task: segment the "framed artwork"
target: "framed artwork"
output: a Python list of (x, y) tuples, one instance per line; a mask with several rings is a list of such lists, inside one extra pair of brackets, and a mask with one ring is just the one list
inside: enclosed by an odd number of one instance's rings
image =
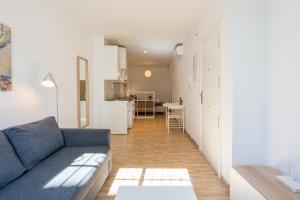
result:
[(7, 91), (11, 91), (12, 87), (12, 75), (11, 56), (11, 28), (1, 23), (0, 24), (0, 92)]

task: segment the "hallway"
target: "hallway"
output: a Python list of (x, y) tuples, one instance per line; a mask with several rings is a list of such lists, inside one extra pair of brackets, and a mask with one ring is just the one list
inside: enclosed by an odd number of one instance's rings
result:
[(165, 126), (165, 121), (163, 117), (159, 117), (155, 119), (139, 119), (135, 121), (135, 125), (130, 134), (125, 136), (121, 135), (112, 135), (113, 165), (112, 173), (98, 196), (98, 200), (109, 200), (114, 199), (115, 194), (119, 185), (152, 185), (156, 186), (171, 185), (193, 185), (194, 190), (199, 200), (225, 200), (229, 199), (229, 190), (225, 183), (219, 180), (216, 173), (210, 165), (194, 143), (187, 134), (183, 135), (181, 131), (171, 131), (169, 137)]

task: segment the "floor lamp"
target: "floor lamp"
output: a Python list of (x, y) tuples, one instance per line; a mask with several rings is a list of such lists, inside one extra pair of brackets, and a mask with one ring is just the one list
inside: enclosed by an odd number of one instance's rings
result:
[(58, 99), (58, 88), (54, 78), (53, 77), (52, 73), (48, 73), (44, 78), (41, 83), (44, 87), (51, 88), (55, 87), (56, 91), (56, 114), (57, 122), (59, 122), (59, 114)]

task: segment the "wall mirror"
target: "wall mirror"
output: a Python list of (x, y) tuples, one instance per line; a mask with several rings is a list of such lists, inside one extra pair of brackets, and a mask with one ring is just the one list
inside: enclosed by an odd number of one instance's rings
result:
[(80, 57), (77, 57), (77, 92), (78, 112), (78, 127), (80, 128), (84, 128), (89, 126), (89, 86), (88, 67), (88, 60), (84, 58)]

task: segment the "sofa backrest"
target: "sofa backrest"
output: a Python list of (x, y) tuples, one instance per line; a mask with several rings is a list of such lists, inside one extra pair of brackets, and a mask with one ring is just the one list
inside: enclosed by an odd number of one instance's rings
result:
[(22, 175), (25, 171), (25, 167), (22, 165), (13, 148), (7, 139), (7, 138), (4, 133), (0, 131), (0, 189), (1, 189), (14, 180)]
[(38, 164), (52, 154), (64, 146), (64, 139), (62, 134), (56, 122), (54, 117), (49, 117), (42, 120), (35, 122), (23, 125), (13, 127), (3, 130), (12, 145), (25, 168), (29, 170)]

